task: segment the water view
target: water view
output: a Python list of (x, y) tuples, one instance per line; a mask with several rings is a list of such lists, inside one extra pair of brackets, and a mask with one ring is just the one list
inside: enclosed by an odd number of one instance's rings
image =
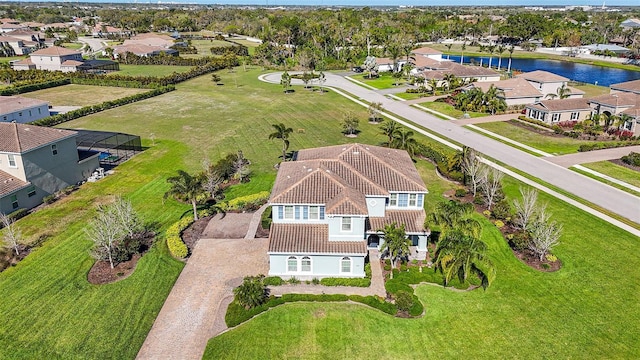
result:
[[(640, 71), (635, 71), (603, 67), (566, 61), (539, 59), (527, 59), (513, 58), (511, 66), (512, 70), (527, 72), (537, 70), (545, 70), (565, 77), (575, 81), (606, 86), (613, 84), (640, 79)], [(489, 57), (469, 57), (465, 56), (463, 62), (487, 65), (489, 61)], [(508, 63), (508, 57), (502, 57), (501, 69), (507, 69)], [(498, 64), (498, 57), (493, 57), (491, 61), (491, 66), (495, 68)], [(460, 56), (451, 55), (449, 59), (460, 62)], [(442, 56), (446, 58), (447, 54)]]

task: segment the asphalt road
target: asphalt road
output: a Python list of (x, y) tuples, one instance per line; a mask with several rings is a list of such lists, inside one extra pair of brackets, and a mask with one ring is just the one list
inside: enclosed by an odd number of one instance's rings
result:
[(368, 102), (381, 102), (386, 112), (393, 113), (454, 141), (473, 148), (489, 157), (522, 171), (528, 174), (623, 217), (640, 224), (640, 198), (587, 177), (550, 162), (542, 158), (536, 157), (497, 141), (468, 130), (450, 121), (445, 121), (398, 101), (392, 100), (378, 93), (355, 84), (341, 76), (326, 73), (326, 81), (323, 85), (341, 89)]

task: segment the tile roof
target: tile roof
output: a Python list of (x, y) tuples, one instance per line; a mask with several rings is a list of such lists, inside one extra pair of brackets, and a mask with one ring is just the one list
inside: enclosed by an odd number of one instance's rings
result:
[(375, 58), (377, 66), (378, 65), (383, 65), (392, 64), (394, 63), (392, 59), (383, 57), (377, 57)]
[(380, 229), (383, 229), (386, 225), (395, 223), (399, 225), (401, 224), (405, 224), (405, 231), (408, 233), (421, 233), (428, 232), (424, 225), (426, 217), (424, 210), (387, 210), (385, 212), (385, 217), (370, 217), (368, 220), (369, 225), (367, 231), (370, 232), (376, 232)]
[(542, 93), (534, 87), (526, 80), (522, 78), (514, 78), (510, 79), (491, 82), (475, 82), (471, 85), (480, 89), (485, 92), (493, 85), (504, 92), (506, 99), (515, 98), (538, 97), (542, 97)]
[(61, 66), (79, 66), (85, 64), (81, 61), (73, 60), (67, 60), (63, 62), (62, 61)]
[(76, 135), (76, 132), (67, 130), (23, 124), (13, 123), (0, 123), (0, 152), (19, 153), (23, 153), (47, 144)]
[(579, 98), (574, 98), (572, 99), (569, 98), (565, 99), (550, 100), (542, 101), (536, 104), (530, 105), (528, 107), (544, 111), (559, 111), (582, 110), (591, 110), (587, 99)]
[(81, 54), (81, 52), (74, 50), (69, 49), (62, 47), (57, 46), (53, 46), (48, 48), (40, 49), (30, 54), (32, 55), (55, 56), (60, 56), (76, 54)]
[(635, 93), (640, 94), (640, 79), (636, 80), (620, 83), (610, 85), (611, 90), (612, 89), (617, 90), (625, 92), (631, 92)]
[(626, 114), (630, 116), (635, 118), (636, 120), (640, 120), (640, 106), (637, 106), (630, 108), (623, 111), (620, 113)]
[(11, 175), (3, 171), (0, 171), (0, 197), (13, 192), (19, 189), (30, 185), (30, 183), (26, 182), (14, 177)]
[(569, 79), (546, 71), (541, 70), (533, 71), (516, 75), (517, 78), (521, 78), (532, 81), (545, 83), (548, 82), (564, 82), (569, 81)]
[(451, 63), (450, 61), (440, 61), (433, 59), (421, 56), (411, 57), (410, 61), (417, 69), (426, 68), (437, 70), (448, 69)]
[(45, 105), (48, 106), (48, 102), (36, 99), (29, 98), (18, 96), (0, 96), (0, 115), (11, 113), (24, 109), (28, 109), (37, 106)]
[(489, 76), (499, 76), (499, 73), (491, 69), (478, 66), (462, 65), (455, 63), (451, 63), (447, 69), (441, 70), (427, 70), (417, 75), (424, 77), (426, 79), (436, 79), (440, 80), (444, 79), (446, 75), (453, 74), (454, 76), (463, 78)]
[(13, 62), (10, 64), (15, 65), (34, 65), (34, 64), (30, 58), (26, 58), (19, 61)]
[(300, 254), (327, 253), (349, 255), (362, 255), (366, 254), (366, 245), (364, 240), (358, 241), (328, 241), (328, 224), (290, 224), (272, 223), (270, 231), (270, 237), (268, 251), (270, 253)]
[(616, 107), (622, 107), (635, 106), (636, 104), (640, 104), (640, 95), (635, 94), (631, 93), (623, 92), (621, 93), (609, 94), (597, 96), (587, 100), (591, 103), (596, 103), (609, 106)]
[(368, 210), (364, 194), (360, 193), (354, 189), (349, 187), (326, 202), (326, 213), (333, 215), (368, 215)]
[(421, 55), (435, 55), (442, 54), (442, 52), (429, 47), (420, 47), (422, 48), (418, 48), (411, 51), (411, 53)]

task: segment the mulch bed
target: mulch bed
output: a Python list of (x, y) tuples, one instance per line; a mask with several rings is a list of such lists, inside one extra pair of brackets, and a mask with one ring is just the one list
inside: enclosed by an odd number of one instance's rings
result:
[(513, 254), (524, 263), (530, 267), (540, 271), (547, 272), (552, 272), (556, 271), (560, 269), (562, 265), (560, 260), (552, 262), (546, 260), (540, 261), (538, 257), (529, 250), (519, 251), (512, 249)]
[(196, 221), (186, 229), (182, 232), (182, 240), (187, 246), (189, 250), (189, 254), (191, 254), (202, 234), (206, 228), (210, 220), (214, 216), (208, 216), (200, 219)]
[(640, 167), (628, 164), (624, 162), (620, 159), (614, 159), (609, 161), (617, 165), (622, 166), (635, 171), (640, 172)]
[(0, 250), (0, 272), (10, 267), (15, 265), (26, 257), (31, 251), (33, 249), (24, 245), (18, 245), (18, 249), (19, 255), (16, 255), (13, 248), (7, 248)]
[(87, 276), (88, 281), (93, 284), (98, 285), (112, 283), (127, 278), (134, 271), (138, 261), (151, 247), (155, 239), (155, 234), (150, 232), (145, 234), (145, 238), (141, 240), (141, 250), (139, 254), (134, 254), (130, 260), (118, 263), (112, 270), (108, 261), (96, 261), (90, 270)]

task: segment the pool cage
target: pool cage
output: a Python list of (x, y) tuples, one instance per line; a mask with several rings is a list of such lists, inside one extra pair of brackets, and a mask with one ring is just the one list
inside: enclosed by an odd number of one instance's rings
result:
[(108, 169), (113, 167), (127, 160), (139, 152), (143, 151), (141, 144), (141, 140), (139, 136), (122, 133), (100, 131), (69, 129), (78, 133), (76, 139), (76, 143), (79, 151), (86, 152), (100, 152), (99, 157), (100, 165)]

